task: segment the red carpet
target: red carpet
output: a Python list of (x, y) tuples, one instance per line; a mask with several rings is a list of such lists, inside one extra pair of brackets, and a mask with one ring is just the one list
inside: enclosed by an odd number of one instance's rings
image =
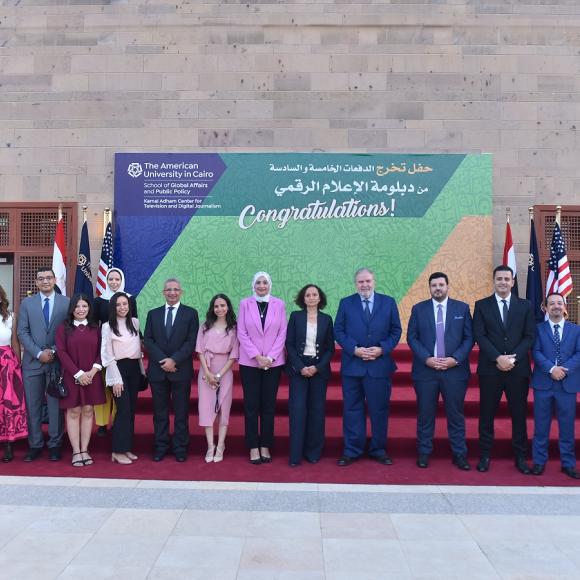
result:
[[(361, 460), (347, 468), (336, 467), (336, 460), (342, 453), (342, 408), (338, 356), (333, 365), (334, 372), (328, 391), (325, 453), (320, 463), (313, 465), (305, 463), (296, 469), (288, 466), (288, 387), (285, 375), (278, 396), (276, 431), (276, 447), (273, 451), (274, 460), (270, 465), (251, 466), (243, 441), (243, 408), (241, 387), (236, 384), (225, 458), (221, 464), (204, 464), (205, 440), (202, 428), (198, 427), (196, 413), (192, 413), (190, 424), (192, 436), (189, 461), (179, 464), (170, 456), (160, 463), (151, 461), (152, 435), (151, 400), (148, 392), (140, 395), (136, 429), (135, 451), (141, 458), (130, 466), (121, 466), (110, 462), (110, 435), (105, 438), (92, 437), (91, 449), (95, 465), (79, 468), (70, 467), (70, 449), (67, 442), (63, 450), (63, 461), (56, 463), (48, 462), (46, 454), (29, 465), (21, 460), (28, 446), (24, 440), (17, 443), (15, 460), (8, 464), (0, 463), (0, 475), (16, 475), (177, 480), (383, 484), (574, 486), (578, 483), (560, 473), (555, 425), (553, 429), (550, 450), (551, 461), (542, 477), (524, 476), (515, 470), (511, 456), (511, 429), (506, 402), (502, 402), (496, 425), (496, 439), (490, 472), (483, 474), (476, 472), (478, 396), (477, 377), (472, 377), (466, 400), (467, 437), (473, 471), (463, 473), (452, 465), (446, 431), (446, 424), (441, 402), (436, 429), (435, 449), (428, 470), (415, 467), (415, 396), (410, 382), (411, 356), (406, 344), (396, 349), (398, 369), (394, 379), (389, 426), (389, 451), (395, 463), (388, 468), (366, 459)], [(195, 385), (192, 391), (192, 410), (196, 410), (197, 389)], [(533, 434), (533, 423), (529, 420), (529, 436)], [(472, 362), (473, 367), (478, 354), (473, 353)]]

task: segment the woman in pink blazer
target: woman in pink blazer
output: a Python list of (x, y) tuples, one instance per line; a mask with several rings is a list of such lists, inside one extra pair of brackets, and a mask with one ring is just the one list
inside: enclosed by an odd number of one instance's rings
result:
[(239, 342), (239, 365), (244, 397), (245, 429), (245, 440), (250, 452), (250, 462), (255, 465), (271, 462), (270, 448), (273, 444), (275, 404), (282, 369), (285, 362), (284, 346), (286, 337), (287, 322), (284, 301), (270, 295), (272, 284), (270, 276), (265, 272), (259, 272), (254, 275), (252, 283), (253, 295), (242, 300), (239, 309), (237, 331)]

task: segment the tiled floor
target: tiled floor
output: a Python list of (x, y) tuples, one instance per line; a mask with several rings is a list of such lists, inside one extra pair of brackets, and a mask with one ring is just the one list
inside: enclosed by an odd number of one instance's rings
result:
[(2, 477), (0, 481), (0, 578), (13, 580), (96, 579), (305, 580), (360, 580), (420, 578), (431, 579), (580, 579), (580, 488), (496, 488), (310, 485), (67, 479)]

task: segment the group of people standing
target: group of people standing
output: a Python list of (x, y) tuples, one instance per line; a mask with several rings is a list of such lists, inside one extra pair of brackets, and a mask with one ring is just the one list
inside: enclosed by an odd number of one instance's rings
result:
[[(272, 280), (266, 271), (254, 274), (250, 296), (240, 302), (237, 318), (230, 299), (222, 292), (212, 297), (202, 325), (195, 309), (181, 303), (183, 291), (177, 277), (166, 280), (163, 289), (164, 305), (149, 312), (141, 334), (134, 297), (124, 291), (124, 274), (115, 267), (107, 272), (107, 292), (94, 301), (81, 294), (68, 299), (55, 291), (55, 276), (50, 268), (37, 271), (36, 282), (39, 293), (22, 301), (17, 326), (4, 291), (0, 288), (0, 439), (6, 443), (4, 461), (13, 459), (12, 441), (28, 436), (29, 449), (23, 460), (34, 461), (41, 455), (45, 442), (41, 427), (45, 400), (49, 424), (47, 445), (50, 460), (60, 460), (63, 433), (62, 410), (66, 410), (66, 427), (72, 450), (71, 464), (79, 468), (94, 463), (88, 448), (95, 420), (102, 433), (112, 416), (112, 461), (127, 466), (138, 459), (133, 446), (137, 393), (150, 385), (153, 403), (153, 461), (160, 462), (171, 452), (178, 463), (187, 460), (190, 436), (189, 415), (194, 354), (201, 364), (198, 376), (199, 425), (204, 428), (207, 442), (206, 463), (223, 461), (233, 393), (233, 365), (238, 362), (244, 397), (245, 441), (252, 465), (272, 462), (276, 398), (283, 368), (289, 374), (290, 467), (319, 462), (324, 448), (326, 391), (336, 342), (342, 347), (343, 434), (345, 447), (337, 465), (346, 468), (364, 455), (384, 466), (393, 464), (386, 448), (392, 376), (396, 369), (392, 354), (403, 333), (394, 298), (375, 291), (375, 274), (365, 267), (354, 274), (355, 293), (341, 300), (335, 320), (323, 312), (328, 299), (319, 285), (306, 284), (294, 300), (299, 309), (287, 316), (284, 302), (272, 295)], [(513, 273), (508, 266), (498, 266), (493, 273), (494, 294), (476, 302), (473, 319), (468, 304), (449, 297), (449, 277), (438, 271), (429, 276), (430, 298), (413, 306), (406, 337), (413, 354), (412, 378), (417, 398), (417, 467), (427, 469), (432, 451), (437, 406), (440, 394), (444, 402), (453, 463), (461, 470), (469, 470), (465, 430), (464, 401), (470, 374), (469, 357), (475, 341), (480, 349), (478, 367), (480, 399), (478, 472), (490, 470), (495, 415), (504, 392), (512, 421), (512, 440), (516, 467), (521, 473), (542, 475), (547, 461), (550, 424), (554, 410), (559, 422), (562, 472), (577, 480), (574, 428), (580, 359), (580, 327), (565, 320), (565, 300), (558, 294), (549, 295), (546, 302), (548, 320), (536, 327), (529, 303), (512, 294)], [(527, 405), (531, 371), (530, 350), (536, 362), (533, 374), (535, 431), (532, 446), (533, 466), (528, 466)], [(66, 395), (57, 398), (45, 392), (56, 374), (62, 374)], [(174, 410), (174, 429), (170, 434), (170, 408)], [(372, 431), (367, 442), (367, 410)], [(147, 371), (143, 364), (144, 349), (148, 360)], [(21, 373), (20, 344), (23, 348)]]

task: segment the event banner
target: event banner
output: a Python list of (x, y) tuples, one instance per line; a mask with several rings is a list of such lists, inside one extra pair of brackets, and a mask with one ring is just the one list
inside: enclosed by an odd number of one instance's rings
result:
[(286, 300), (289, 311), (297, 291), (308, 282), (318, 284), (328, 295), (328, 311), (334, 315), (340, 298), (354, 292), (353, 275), (357, 267), (370, 267), (376, 274), (377, 291), (391, 294), (398, 302), (429, 297), (423, 278), (436, 266), (449, 274), (457, 297), (474, 300), (474, 274), (489, 288), (488, 276), (491, 263), (492, 168), (490, 155), (464, 155), (261, 153), (233, 154), (190, 153), (118, 153), (115, 157), (115, 264), (125, 271), (128, 291), (138, 295), (140, 315), (163, 302), (161, 291), (165, 278), (178, 277), (185, 291), (183, 301), (197, 308), (203, 316), (211, 297), (220, 291), (229, 295), (234, 305), (251, 292), (251, 278), (256, 271), (267, 271), (273, 279), (272, 293)]

